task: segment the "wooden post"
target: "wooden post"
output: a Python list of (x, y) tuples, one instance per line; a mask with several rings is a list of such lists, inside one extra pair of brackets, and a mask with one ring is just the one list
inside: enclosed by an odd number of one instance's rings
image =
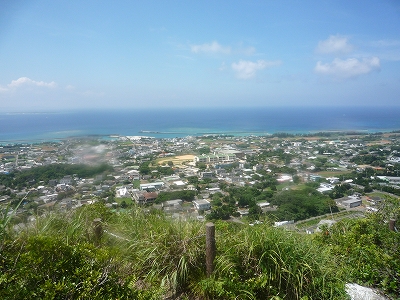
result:
[(395, 231), (395, 227), (396, 221), (395, 219), (390, 219), (389, 222), (389, 230), (391, 231)]
[(100, 247), (101, 243), (101, 239), (103, 234), (102, 222), (101, 218), (97, 218), (93, 220), (94, 241), (94, 245), (97, 247)]
[(214, 261), (216, 254), (215, 230), (215, 225), (210, 222), (206, 224), (206, 266), (207, 276), (210, 277), (214, 269)]

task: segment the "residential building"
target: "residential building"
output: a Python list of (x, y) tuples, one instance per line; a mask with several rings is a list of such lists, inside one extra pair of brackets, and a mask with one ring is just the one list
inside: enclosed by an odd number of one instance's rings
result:
[(194, 205), (197, 210), (209, 210), (211, 208), (211, 204), (208, 200), (202, 199), (201, 200), (197, 200), (193, 201), (193, 203)]

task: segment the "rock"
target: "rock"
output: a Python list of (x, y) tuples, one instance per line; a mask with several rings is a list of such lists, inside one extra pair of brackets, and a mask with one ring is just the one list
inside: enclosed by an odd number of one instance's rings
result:
[(377, 293), (374, 289), (361, 286), (357, 284), (349, 283), (347, 284), (346, 285), (346, 291), (349, 296), (350, 296), (351, 300), (387, 300), (390, 298), (387, 298)]

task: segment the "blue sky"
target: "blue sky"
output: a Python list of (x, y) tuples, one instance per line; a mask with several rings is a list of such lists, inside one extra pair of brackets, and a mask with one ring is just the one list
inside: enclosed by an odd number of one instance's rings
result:
[(99, 1), (7, 0), (0, 5), (0, 111), (34, 111), (90, 108), (181, 107), (216, 106), (251, 106), (396, 105), (400, 105), (400, 2), (396, 0), (383, 0), (343, 1), (339, 0), (291, 1), (217, 1)]

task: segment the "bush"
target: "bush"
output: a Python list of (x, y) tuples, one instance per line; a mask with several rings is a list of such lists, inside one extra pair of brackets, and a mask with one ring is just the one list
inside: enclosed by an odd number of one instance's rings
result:
[(120, 266), (109, 253), (86, 243), (75, 245), (68, 245), (63, 241), (54, 237), (37, 235), (29, 237), (25, 240), (19, 240), (4, 244), (2, 251), (0, 286), (0, 299), (120, 299), (130, 299), (139, 297), (139, 293), (128, 286), (129, 281), (121, 281), (118, 273)]
[(201, 281), (197, 287), (207, 299), (271, 299), (277, 296), (283, 299), (307, 299), (344, 299), (343, 283), (331, 263), (328, 254), (315, 247), (311, 240), (304, 236), (263, 225), (255, 227), (247, 227), (240, 229), (234, 234), (225, 231), (226, 236), (221, 236), (217, 245), (218, 253), (216, 261), (216, 269), (212, 277)]
[(400, 295), (400, 259), (398, 251), (400, 244), (400, 237), (398, 233), (389, 231), (387, 223), (376, 214), (364, 219), (352, 220), (344, 220), (325, 230), (318, 238), (324, 248), (328, 248), (333, 256), (338, 258), (338, 266), (346, 272), (347, 280), (377, 288), (387, 293), (395, 295)]

